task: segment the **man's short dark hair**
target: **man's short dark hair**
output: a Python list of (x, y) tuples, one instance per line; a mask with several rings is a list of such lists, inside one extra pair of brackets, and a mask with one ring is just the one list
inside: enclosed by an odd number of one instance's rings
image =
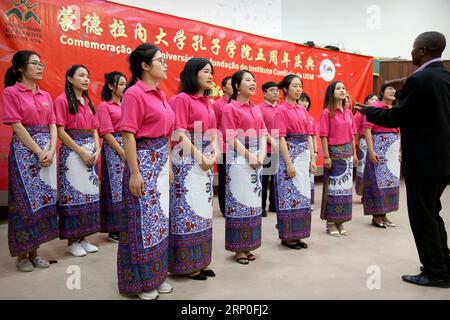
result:
[(262, 85), (262, 89), (263, 93), (267, 92), (268, 89), (273, 87), (277, 87), (278, 89), (278, 84), (272, 81), (268, 81), (270, 82), (267, 82)]

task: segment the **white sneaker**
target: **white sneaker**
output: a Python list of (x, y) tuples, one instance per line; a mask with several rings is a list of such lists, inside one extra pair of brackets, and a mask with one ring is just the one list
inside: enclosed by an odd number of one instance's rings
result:
[(145, 300), (154, 300), (158, 298), (159, 296), (159, 294), (157, 290), (155, 288), (154, 290), (147, 292), (143, 292), (139, 294), (138, 295), (139, 298)]
[(72, 245), (68, 247), (68, 252), (74, 256), (77, 257), (81, 257), (86, 255), (87, 253), (85, 250), (78, 241), (77, 241), (72, 244)]
[(158, 292), (163, 294), (170, 293), (173, 291), (173, 287), (168, 283), (167, 282), (163, 282), (160, 286), (158, 286), (157, 290)]
[(98, 249), (97, 247), (93, 245), (85, 239), (84, 238), (81, 242), (80, 240), (80, 244), (87, 253), (93, 253), (98, 251)]

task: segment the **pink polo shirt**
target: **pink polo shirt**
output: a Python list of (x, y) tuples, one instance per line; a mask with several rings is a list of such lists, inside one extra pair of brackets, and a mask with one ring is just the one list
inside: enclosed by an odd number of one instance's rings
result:
[(216, 121), (216, 125), (219, 130), (220, 128), (221, 122), (221, 118), (223, 111), (223, 107), (227, 105), (228, 103), (229, 98), (226, 98), (224, 95), (217, 100), (215, 101), (213, 105), (213, 109), (215, 113)]
[(88, 99), (84, 97), (84, 103), (83, 105), (79, 99), (78, 101), (78, 113), (74, 114), (69, 112), (67, 99), (65, 93), (64, 93), (56, 98), (54, 105), (56, 116), (56, 123), (58, 126), (62, 126), (67, 130), (90, 130), (97, 129), (99, 126), (97, 115), (93, 114), (90, 107), (88, 103)]
[[(367, 121), (366, 117), (364, 117), (363, 126), (364, 129), (369, 128), (372, 132), (381, 133), (398, 133), (400, 132), (400, 128), (387, 128), (376, 125), (368, 121)], [(385, 104), (381, 102), (377, 102), (371, 105), (374, 107), (386, 109), (390, 108)]]
[(203, 133), (208, 130), (217, 128), (216, 118), (213, 107), (210, 102), (209, 97), (198, 95), (192, 95), (182, 92), (173, 97), (168, 101), (175, 113), (175, 130), (183, 130), (189, 132), (194, 132), (194, 122), (198, 122), (201, 121), (201, 128)]
[(315, 118), (309, 114), (308, 113), (310, 123), (312, 130), (312, 135), (317, 135), (317, 131), (315, 122)]
[(328, 137), (328, 145), (339, 145), (348, 143), (352, 141), (356, 133), (356, 129), (354, 121), (353, 115), (350, 109), (344, 107), (342, 111), (337, 109), (336, 109), (334, 118), (330, 116), (329, 108), (326, 108), (322, 111), (320, 125), (320, 137)]
[(97, 113), (99, 121), (99, 135), (102, 136), (106, 134), (112, 134), (120, 132), (120, 124), (121, 120), (122, 110), (120, 105), (113, 101), (104, 101), (97, 107)]
[(25, 126), (45, 125), (56, 124), (56, 119), (52, 99), (49, 93), (38, 88), (35, 92), (21, 84), (19, 81), (15, 85), (5, 88), (3, 94), (3, 121), (5, 124), (20, 123)]
[(219, 148), (223, 154), (227, 152), (227, 144), (224, 144), (223, 142), (225, 138), (224, 136), (225, 134), (221, 128), (221, 121), (223, 110), (224, 107), (228, 104), (229, 98), (223, 96), (216, 100), (213, 104), (213, 108), (215, 113), (217, 129), (219, 130), (220, 134), (217, 138), (218, 138), (218, 142)]
[[(269, 134), (271, 134), (274, 117), (276, 109), (279, 107), (276, 103), (274, 106), (265, 101), (259, 105), (260, 108), (262, 113), (265, 124)], [(271, 146), (269, 142), (267, 145), (267, 152), (270, 153), (271, 151)]]
[(227, 136), (227, 140), (234, 138), (240, 130), (240, 136), (251, 137), (267, 135), (267, 130), (261, 110), (258, 106), (255, 106), (251, 101), (249, 104), (236, 101), (237, 100), (232, 100), (224, 109), (222, 116), (221, 126)]
[(365, 116), (363, 115), (359, 112), (357, 112), (354, 116), (355, 125), (357, 134), (361, 135), (359, 136), (364, 136), (364, 126)]
[(285, 101), (283, 101), (280, 106), (275, 112), (273, 123), (273, 128), (279, 130), (279, 137), (284, 137), (288, 134), (306, 134), (313, 135), (313, 130), (310, 120), (309, 115), (304, 107), (298, 104), (294, 105), (289, 104)]
[(127, 89), (122, 98), (122, 114), (120, 127), (120, 131), (132, 132), (136, 138), (146, 137), (147, 138), (156, 138), (171, 135), (174, 129), (174, 121), (175, 117), (172, 109), (165, 98), (165, 93), (159, 89), (153, 89), (141, 80), (138, 80), (136, 84)]

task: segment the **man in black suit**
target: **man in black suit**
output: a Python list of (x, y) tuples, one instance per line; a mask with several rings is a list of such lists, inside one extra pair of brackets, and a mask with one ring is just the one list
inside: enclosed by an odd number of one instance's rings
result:
[(450, 72), (444, 68), (441, 57), (446, 45), (446, 40), (443, 34), (436, 32), (426, 32), (419, 35), (415, 40), (411, 54), (413, 64), (419, 67), (408, 79), (390, 83), (398, 89), (403, 88), (398, 94), (397, 104), (391, 109), (375, 108), (361, 105), (358, 110), (366, 114), (367, 120), (375, 124), (386, 127), (400, 127), (402, 148), (403, 170), (407, 192), (407, 201), (409, 218), (420, 260), (423, 265), (422, 271), (419, 275), (411, 276), (405, 275), (401, 278), (407, 282), (419, 285), (450, 288), (450, 252), (447, 241), (447, 235), (444, 223), (439, 214), (441, 207), (440, 198), (450, 181)]

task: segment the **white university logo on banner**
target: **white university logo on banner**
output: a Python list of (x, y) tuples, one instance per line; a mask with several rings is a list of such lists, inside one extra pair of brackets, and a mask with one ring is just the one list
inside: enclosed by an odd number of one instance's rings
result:
[(325, 81), (329, 82), (333, 80), (335, 76), (336, 70), (334, 63), (330, 60), (328, 59), (326, 59), (322, 61), (320, 65), (320, 72), (321, 76)]

